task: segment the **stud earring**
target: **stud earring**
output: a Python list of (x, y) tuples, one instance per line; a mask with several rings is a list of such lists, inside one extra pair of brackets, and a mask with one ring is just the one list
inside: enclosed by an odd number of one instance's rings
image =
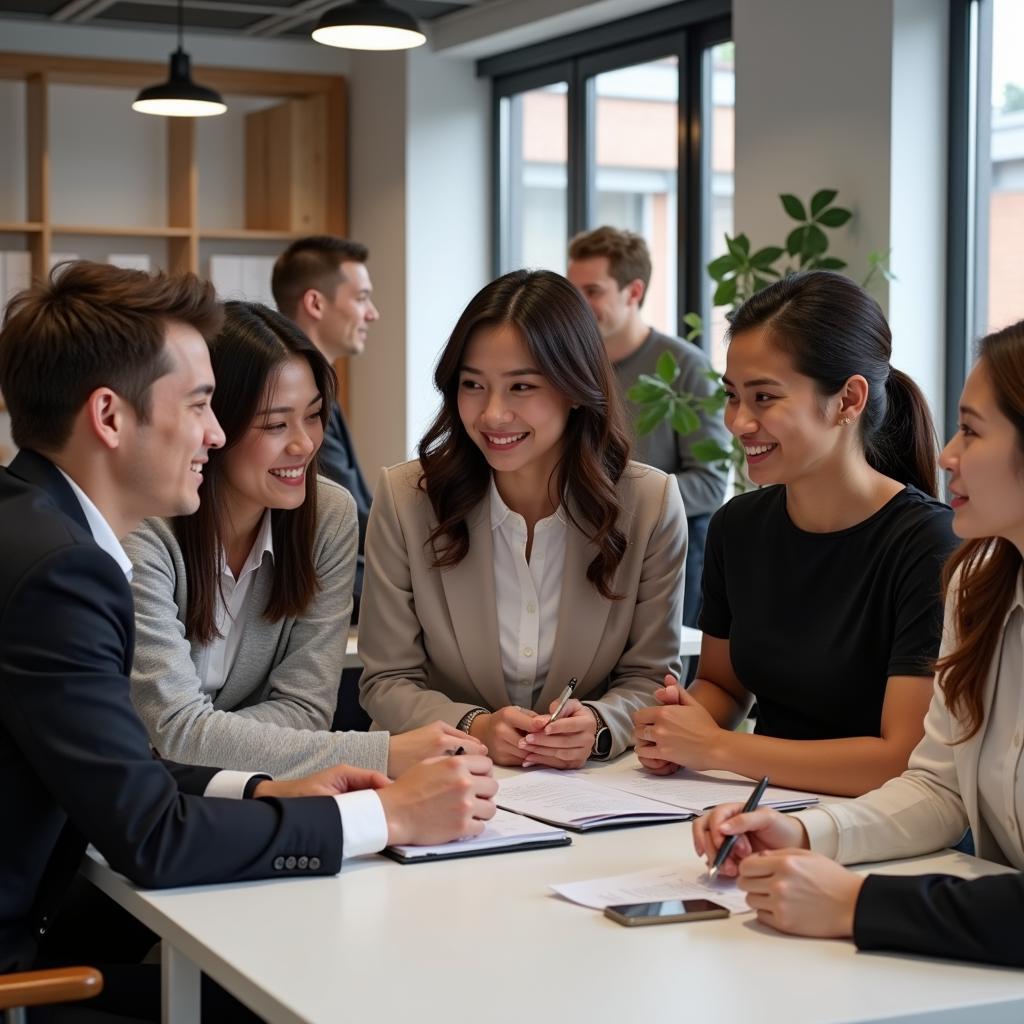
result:
[(849, 417), (844, 416), (838, 421), (840, 426), (844, 426), (849, 425), (853, 422)]

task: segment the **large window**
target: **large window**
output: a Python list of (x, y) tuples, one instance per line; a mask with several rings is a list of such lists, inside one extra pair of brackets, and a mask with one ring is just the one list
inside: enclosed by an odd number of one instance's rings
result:
[(701, 314), (708, 326), (703, 344), (716, 355), (724, 325), (711, 318), (710, 294), (703, 266), (724, 249), (724, 233), (732, 227), (733, 107), (733, 65), (727, 2), (702, 4), (702, 22), (692, 24), (694, 5), (681, 4), (537, 47), (481, 62), (480, 71), (495, 78), (495, 270), (499, 273), (525, 266), (565, 271), (567, 240), (579, 231), (606, 224), (639, 232), (646, 240), (652, 253), (653, 273), (644, 308), (645, 319), (659, 330), (685, 334), (682, 318), (689, 310)]
[(949, 307), (949, 327), (947, 373), (947, 436), (955, 427), (957, 400), (973, 355), (973, 342), (984, 334), (1024, 318), (1024, 70), (1020, 54), (1024, 31), (1024, 4), (1019, 0), (952, 0), (951, 73)]

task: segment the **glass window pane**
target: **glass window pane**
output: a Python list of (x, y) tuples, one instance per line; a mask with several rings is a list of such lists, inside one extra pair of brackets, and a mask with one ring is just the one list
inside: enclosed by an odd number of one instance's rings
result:
[(645, 320), (659, 330), (675, 335), (677, 328), (677, 177), (678, 155), (678, 59), (673, 56), (604, 73), (594, 77), (595, 129), (591, 152), (594, 170), (595, 195), (591, 228), (605, 224), (634, 231), (644, 236), (651, 251), (653, 272), (644, 307)]
[[(701, 255), (702, 267), (726, 251), (724, 235), (733, 233), (734, 158), (734, 102), (735, 90), (734, 43), (726, 42), (705, 50), (703, 71), (704, 93), (704, 190), (704, 251)], [(714, 284), (706, 274), (707, 288), (705, 303), (706, 329), (705, 343), (715, 368), (723, 372), (725, 365), (724, 335), (727, 324), (725, 319), (726, 307), (712, 308)]]
[(993, 21), (991, 147), (988, 242), (987, 331), (1001, 328), (1024, 317), (1024, 272), (1021, 255), (1024, 251), (1024, 65), (1021, 60), (1020, 42), (1024, 37), (1024, 4), (1017, 0), (994, 0), (992, 13)]
[(500, 235), (502, 248), (500, 261), (502, 273), (523, 267), (552, 269), (564, 273), (567, 230), (567, 83), (560, 82), (502, 99), (499, 107), (501, 150), (500, 206), (502, 219)]

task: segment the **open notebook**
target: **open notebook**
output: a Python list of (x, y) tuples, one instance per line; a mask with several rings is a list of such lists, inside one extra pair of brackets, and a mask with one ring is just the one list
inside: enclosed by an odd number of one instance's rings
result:
[(571, 839), (563, 829), (535, 821), (523, 816), (499, 809), (479, 836), (456, 840), (448, 843), (429, 846), (395, 845), (385, 848), (384, 854), (403, 863), (412, 863), (425, 861), (555, 846), (563, 846), (571, 843)]
[[(687, 771), (675, 776), (653, 776), (643, 771), (603, 772), (596, 778), (585, 773), (538, 769), (500, 780), (497, 801), (500, 807), (558, 826), (576, 831), (587, 831), (592, 829), (689, 820), (718, 803), (747, 800), (755, 783), (738, 779), (724, 779)], [(769, 786), (760, 806), (772, 806), (782, 810), (804, 807), (817, 802), (815, 795)]]

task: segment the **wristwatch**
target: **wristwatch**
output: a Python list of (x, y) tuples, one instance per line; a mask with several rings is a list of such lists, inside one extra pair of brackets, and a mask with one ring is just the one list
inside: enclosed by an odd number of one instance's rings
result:
[(491, 713), (483, 708), (475, 708), (464, 715), (460, 720), (457, 726), (459, 730), (468, 733), (473, 722), (479, 715)]
[(602, 716), (593, 705), (586, 702), (583, 706), (592, 713), (596, 721), (597, 728), (590, 758), (597, 760), (606, 760), (610, 754), (612, 743), (611, 733)]

